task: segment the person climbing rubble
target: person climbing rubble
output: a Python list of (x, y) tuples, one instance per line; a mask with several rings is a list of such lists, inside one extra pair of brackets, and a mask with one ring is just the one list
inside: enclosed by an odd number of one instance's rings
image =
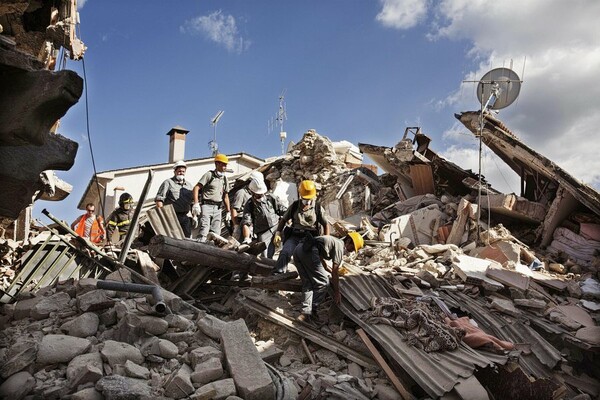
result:
[[(281, 274), (287, 272), (287, 266), (297, 245), (301, 243), (307, 233), (311, 234), (314, 237), (320, 234), (329, 235), (330, 229), (325, 216), (325, 211), (316, 199), (317, 195), (316, 187), (314, 182), (309, 180), (305, 180), (300, 183), (299, 190), (300, 199), (293, 202), (280, 220), (273, 238), (273, 243), (276, 247), (280, 247), (283, 241), (283, 246), (278, 257), (276, 266), (273, 271), (273, 274)], [(291, 227), (288, 227), (284, 230), (288, 221), (291, 221)], [(322, 228), (322, 232), (320, 231), (319, 224)]]
[(192, 215), (196, 217), (200, 216), (200, 231), (198, 237), (198, 242), (206, 242), (209, 231), (219, 235), (221, 234), (222, 207), (223, 202), (228, 216), (230, 215), (230, 205), (228, 193), (228, 182), (227, 178), (224, 174), (228, 163), (228, 158), (223, 154), (217, 154), (214, 159), (215, 165), (215, 169), (207, 172), (203, 175), (193, 189), (193, 197), (194, 203), (192, 207)]
[(188, 215), (192, 199), (192, 192), (193, 188), (191, 183), (185, 179), (185, 175), (187, 168), (185, 161), (178, 161), (173, 166), (174, 172), (174, 176), (164, 181), (159, 188), (155, 200), (156, 207), (161, 208), (165, 205), (173, 205), (174, 210), (186, 238), (191, 238), (192, 222)]
[[(266, 192), (268, 191), (264, 181), (252, 180), (248, 186), (253, 196), (246, 203), (243, 210), (242, 232), (243, 236), (243, 243), (248, 244), (252, 241), (252, 235), (256, 236), (257, 240), (264, 243), (268, 246), (262, 254), (263, 257), (272, 258), (275, 251), (275, 247), (272, 241), (274, 233), (280, 217), (284, 215), (286, 209), (276, 197)], [(249, 231), (252, 226), (254, 234)]]
[(121, 242), (125, 237), (129, 229), (134, 210), (133, 209), (133, 197), (128, 193), (122, 193), (119, 199), (119, 207), (112, 212), (107, 219), (106, 227), (109, 243), (112, 239), (113, 234), (117, 229), (119, 237), (117, 242)]
[(71, 228), (80, 236), (89, 240), (93, 243), (101, 243), (105, 236), (105, 230), (103, 226), (103, 220), (101, 216), (95, 215), (95, 207), (93, 203), (86, 203), (86, 213), (80, 216), (71, 224)]
[(293, 253), (295, 265), (302, 282), (302, 288), (303, 300), (301, 313), (297, 320), (305, 322), (316, 317), (316, 312), (325, 297), (329, 280), (325, 267), (325, 260), (331, 260), (332, 265), (330, 270), (334, 295), (335, 304), (341, 304), (341, 294), (339, 288), (339, 275), (343, 260), (344, 249), (349, 252), (358, 252), (364, 245), (364, 240), (358, 232), (350, 232), (343, 240), (329, 235), (314, 237), (307, 235), (303, 242), (297, 245)]
[(233, 226), (233, 231), (232, 235), (237, 241), (243, 241), (242, 228), (243, 210), (246, 203), (253, 195), (248, 187), (250, 183), (255, 180), (264, 182), (263, 174), (257, 171), (252, 171), (250, 174), (250, 179), (243, 187), (236, 192), (233, 198), (231, 208), (231, 215)]

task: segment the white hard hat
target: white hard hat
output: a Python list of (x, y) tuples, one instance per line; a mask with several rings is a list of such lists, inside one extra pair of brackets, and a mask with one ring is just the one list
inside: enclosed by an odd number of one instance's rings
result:
[(264, 177), (262, 173), (258, 171), (255, 170), (250, 173), (250, 180), (264, 181)]
[(267, 188), (264, 182), (255, 180), (256, 179), (252, 179), (250, 182), (248, 187), (250, 191), (254, 193), (255, 194), (264, 194), (267, 192)]
[(187, 167), (186, 163), (182, 160), (177, 161), (174, 165), (173, 168), (173, 169), (177, 169), (178, 167), (182, 167), (187, 168)]

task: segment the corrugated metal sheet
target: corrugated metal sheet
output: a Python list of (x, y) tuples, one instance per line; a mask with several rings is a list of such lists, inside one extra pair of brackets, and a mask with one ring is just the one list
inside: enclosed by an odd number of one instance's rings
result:
[(18, 264), (18, 272), (11, 284), (2, 295), (0, 302), (5, 303), (12, 302), (20, 293), (32, 292), (42, 287), (50, 285), (56, 281), (72, 278), (80, 279), (90, 277), (98, 278), (103, 272), (108, 270), (94, 260), (88, 257), (56, 236), (50, 234), (46, 240), (33, 246), (31, 250), (27, 251)]
[(472, 375), (475, 369), (490, 366), (495, 363), (504, 364), (508, 357), (479, 352), (462, 344), (456, 351), (428, 353), (404, 342), (399, 331), (389, 325), (375, 324), (368, 324), (361, 320), (360, 314), (370, 308), (370, 298), (375, 297), (398, 297), (384, 278), (374, 275), (367, 275), (354, 268), (350, 268), (351, 273), (340, 278), (340, 285), (344, 300), (341, 306), (342, 311), (357, 324), (363, 328), (404, 371), (429, 395), (435, 398), (439, 397), (452, 390), (461, 378), (466, 378)]
[(157, 235), (162, 235), (177, 239), (185, 239), (183, 231), (180, 225), (176, 214), (172, 205), (166, 205), (161, 208), (154, 208), (147, 210), (146, 215), (152, 227)]
[(528, 325), (525, 324), (518, 320), (511, 322), (507, 321), (503, 316), (498, 313), (492, 312), (489, 308), (485, 307), (485, 299), (474, 299), (462, 293), (456, 292), (454, 293), (442, 293), (441, 296), (448, 303), (452, 303), (457, 307), (471, 314), (472, 317), (483, 330), (503, 340), (510, 341), (514, 343), (527, 344), (531, 346), (532, 354), (522, 354), (519, 358), (519, 363), (526, 372), (537, 378), (547, 378), (553, 376), (551, 369), (555, 367), (562, 357), (559, 351)]

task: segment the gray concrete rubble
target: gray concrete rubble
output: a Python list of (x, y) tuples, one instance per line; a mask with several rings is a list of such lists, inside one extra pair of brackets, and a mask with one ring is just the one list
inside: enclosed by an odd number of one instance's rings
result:
[[(337, 306), (329, 295), (308, 320), (297, 320), (302, 300), (301, 283), (292, 270), (289, 276), (269, 276), (273, 262), (228, 244), (221, 247), (160, 235), (140, 241), (122, 264), (83, 243), (87, 262), (102, 264), (93, 276), (126, 283), (161, 284), (167, 312), (157, 313), (152, 295), (97, 289), (95, 278), (57, 279), (40, 284), (32, 278), (22, 288), (12, 282), (24, 279), (18, 269), (35, 267), (28, 257), (69, 240), (69, 235), (34, 234), (28, 243), (0, 239), (1, 282), (7, 293), (0, 313), (0, 390), (17, 398), (127, 399), (132, 398), (213, 399), (309, 399), (483, 398), (510, 390), (520, 399), (533, 392), (544, 398), (575, 398), (579, 395), (600, 396), (598, 360), (600, 308), (600, 216), (596, 213), (593, 192), (570, 194), (574, 187), (562, 174), (553, 178), (565, 188), (545, 198), (499, 193), (471, 173), (443, 159), (429, 148), (430, 139), (419, 130), (408, 132), (394, 147), (359, 145), (377, 165), (364, 165), (355, 151), (310, 129), (287, 154), (259, 167), (273, 194), (289, 204), (297, 198), (296, 185), (302, 179), (314, 180), (334, 236), (341, 237), (356, 229), (367, 240), (364, 249), (345, 256), (340, 272), (341, 303)], [(151, 274), (139, 265), (142, 253), (158, 266)], [(252, 279), (231, 280), (233, 268), (250, 273)], [(168, 247), (170, 262), (152, 251), (160, 244)]]

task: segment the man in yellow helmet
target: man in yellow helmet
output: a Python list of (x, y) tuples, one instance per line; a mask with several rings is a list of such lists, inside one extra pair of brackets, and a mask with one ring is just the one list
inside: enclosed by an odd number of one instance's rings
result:
[(343, 240), (329, 235), (314, 237), (309, 236), (294, 249), (294, 262), (302, 281), (303, 304), (301, 314), (298, 319), (305, 322), (315, 315), (318, 307), (323, 301), (326, 295), (329, 278), (324, 267), (326, 260), (331, 260), (332, 264), (331, 271), (335, 303), (340, 305), (341, 297), (339, 286), (339, 269), (343, 262), (344, 250), (351, 252), (360, 250), (364, 245), (364, 240), (358, 232), (350, 232)]
[[(287, 272), (287, 266), (297, 245), (302, 241), (307, 234), (317, 236), (322, 233), (329, 236), (329, 226), (325, 217), (325, 212), (322, 206), (316, 200), (316, 187), (314, 182), (309, 180), (305, 180), (300, 183), (299, 190), (299, 194), (300, 198), (292, 203), (280, 220), (273, 238), (273, 244), (278, 248), (283, 241), (283, 247), (278, 257), (276, 266), (273, 271), (274, 274), (279, 274)], [(289, 233), (282, 241), (282, 232), (286, 224), (291, 219), (291, 227), (287, 229)], [(322, 232), (318, 227), (322, 226)]]
[(227, 213), (230, 214), (230, 204), (228, 194), (228, 182), (227, 178), (224, 174), (228, 163), (228, 158), (223, 154), (217, 154), (214, 159), (215, 165), (215, 169), (204, 174), (195, 186), (193, 190), (193, 200), (192, 215), (195, 217), (201, 215), (200, 222), (200, 231), (198, 237), (199, 242), (206, 242), (209, 231), (221, 235), (222, 204), (224, 204)]

